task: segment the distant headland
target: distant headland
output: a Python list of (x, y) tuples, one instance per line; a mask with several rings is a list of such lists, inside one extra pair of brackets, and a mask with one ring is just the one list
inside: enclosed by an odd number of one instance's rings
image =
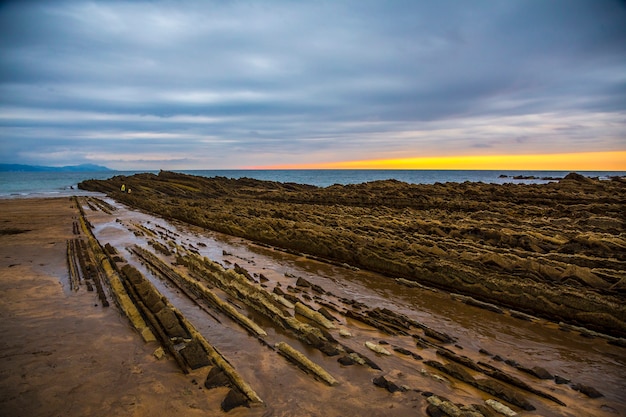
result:
[(0, 164), (0, 172), (85, 172), (108, 171), (113, 171), (110, 169), (103, 166), (92, 164), (82, 164), (78, 165), (57, 167), (33, 165), (15, 164)]

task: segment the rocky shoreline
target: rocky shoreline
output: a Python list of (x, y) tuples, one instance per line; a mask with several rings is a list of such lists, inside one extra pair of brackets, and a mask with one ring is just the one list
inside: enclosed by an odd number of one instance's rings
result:
[[(86, 190), (103, 192), (121, 202), (162, 216), (313, 257), (381, 273), (387, 276), (468, 296), (475, 300), (606, 334), (618, 338), (626, 337), (626, 307), (623, 302), (626, 289), (626, 239), (625, 230), (626, 180), (618, 178), (602, 182), (573, 173), (558, 182), (544, 184), (508, 184), (498, 185), (478, 183), (413, 185), (393, 180), (322, 188), (312, 186), (245, 179), (207, 178), (162, 171), (159, 175), (145, 174), (82, 182), (79, 187)], [(121, 184), (133, 192), (121, 192)]]
[[(11, 355), (17, 362), (5, 362), (0, 371), (12, 377), (0, 386), (7, 393), (0, 398), (0, 411), (21, 410), (32, 415), (48, 415), (43, 407), (62, 395), (67, 401), (54, 405), (60, 415), (83, 415), (100, 402), (104, 415), (133, 409), (134, 415), (151, 415), (166, 406), (172, 414), (256, 416), (267, 415), (382, 415), (475, 416), (517, 415), (569, 416), (588, 415), (609, 416), (624, 412), (623, 349), (623, 340), (570, 324), (553, 322), (464, 294), (434, 289), (412, 279), (369, 272), (331, 258), (306, 255), (294, 250), (234, 237), (132, 209), (111, 199), (92, 196), (25, 204), (9, 200), (1, 234), (7, 267), (0, 283), (6, 289), (33, 274), (16, 271), (23, 265), (46, 265), (41, 255), (54, 241), (56, 268), (44, 267), (57, 278), (66, 290), (50, 304), (19, 303), (29, 314), (0, 302), (0, 313), (19, 319), (2, 323), (11, 336), (2, 349), (0, 359)], [(84, 381), (84, 362), (68, 363), (65, 344), (88, 347), (94, 365), (92, 372), (101, 375), (114, 371), (114, 377)], [(54, 320), (75, 304), (70, 317), (93, 317), (97, 322), (75, 334), (73, 321), (55, 327)], [(90, 343), (98, 329), (126, 323), (104, 342)], [(11, 303), (41, 290), (22, 286), (5, 300)], [(51, 319), (44, 328), (29, 325), (34, 310)], [(46, 357), (29, 359), (31, 350), (49, 352)], [(43, 232), (50, 226), (59, 231), (54, 240)], [(69, 386), (56, 382), (61, 375), (75, 381)], [(30, 252), (19, 248), (22, 241), (33, 242)], [(241, 193), (259, 192), (258, 183)], [(129, 348), (142, 356), (128, 359)], [(138, 182), (132, 194), (143, 193)], [(50, 397), (48, 387), (54, 387), (55, 398)], [(87, 396), (83, 386), (90, 387), (91, 396)], [(62, 369), (48, 368), (62, 362)], [(278, 184), (289, 188), (310, 187)], [(28, 209), (30, 214), (15, 214)]]

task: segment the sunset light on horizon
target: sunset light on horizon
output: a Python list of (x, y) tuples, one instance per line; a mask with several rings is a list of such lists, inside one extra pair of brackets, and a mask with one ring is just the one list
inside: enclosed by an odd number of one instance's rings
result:
[(391, 159), (382, 159), (303, 164), (285, 164), (249, 167), (253, 169), (396, 169), (409, 170), (413, 169), (438, 170), (475, 170), (566, 171), (626, 171), (626, 151), (617, 151), (613, 152), (592, 152), (524, 155), (489, 155), (422, 157), (415, 157)]
[(542, 0), (403, 2), (378, 1), (304, 2), (273, 0), (258, 2), (89, 0), (54, 2), (7, 1), (0, 8), (0, 163), (52, 166), (94, 164), (117, 170), (219, 170), (261, 168), (409, 169), (626, 170), (626, 7), (618, 2), (586, 0)]

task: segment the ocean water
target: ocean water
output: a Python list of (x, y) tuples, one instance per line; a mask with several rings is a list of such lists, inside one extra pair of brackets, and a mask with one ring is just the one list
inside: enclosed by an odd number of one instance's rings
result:
[(106, 179), (116, 175), (131, 175), (135, 172), (101, 171), (96, 172), (0, 172), (0, 198), (48, 197), (57, 197), (77, 195), (88, 195), (91, 194), (77, 188), (79, 182), (89, 179)]
[[(569, 171), (546, 171), (446, 170), (186, 170), (177, 172), (206, 177), (220, 176), (234, 179), (246, 177), (262, 180), (307, 184), (323, 187), (339, 184), (343, 185), (390, 179), (417, 184), (429, 184), (451, 182), (461, 183), (466, 181), (498, 184), (509, 183), (543, 183), (552, 181), (544, 178), (563, 178)], [(159, 173), (156, 171), (100, 171), (98, 172), (0, 172), (0, 198), (49, 197), (54, 197), (91, 194), (77, 188), (79, 182), (89, 179), (107, 179), (117, 175), (130, 175), (141, 172)], [(626, 176), (626, 171), (579, 171), (582, 175), (607, 179), (613, 176)], [(520, 176), (534, 178), (515, 179)]]
[[(484, 170), (190, 170), (188, 171), (176, 171), (189, 174), (208, 177), (221, 176), (232, 178), (246, 177), (262, 180), (299, 183), (325, 187), (335, 184), (355, 184), (379, 180), (393, 179), (404, 182), (416, 184), (429, 184), (451, 182), (461, 183), (467, 181), (500, 184), (509, 182), (516, 183), (542, 183), (550, 181), (541, 178), (563, 178), (571, 171), (506, 171)], [(586, 176), (607, 179), (613, 176), (626, 176), (626, 171), (614, 172), (604, 171), (584, 172), (578, 172)], [(538, 179), (513, 179), (517, 176), (534, 177)]]

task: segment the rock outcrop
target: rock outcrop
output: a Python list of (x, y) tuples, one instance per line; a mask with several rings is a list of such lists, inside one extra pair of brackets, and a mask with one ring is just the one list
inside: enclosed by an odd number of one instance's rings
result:
[[(620, 178), (602, 181), (571, 173), (559, 181), (546, 184), (489, 184), (477, 183), (418, 185), (392, 180), (323, 188), (248, 179), (207, 178), (162, 171), (158, 175), (145, 174), (82, 182), (80, 188), (108, 193), (112, 197), (138, 208), (207, 228), (331, 262), (374, 271), (411, 283), (436, 287), (471, 297), (468, 302), (482, 308), (509, 308), (619, 337), (626, 337), (626, 306), (622, 303), (626, 279), (626, 237), (625, 230), (626, 182)], [(133, 188), (133, 194), (119, 192), (122, 183)], [(296, 285), (306, 286), (306, 279)]]

